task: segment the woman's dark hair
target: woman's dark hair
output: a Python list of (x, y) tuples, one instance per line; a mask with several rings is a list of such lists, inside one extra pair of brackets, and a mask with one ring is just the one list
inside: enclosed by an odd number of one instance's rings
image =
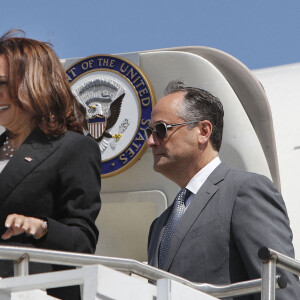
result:
[[(86, 129), (85, 109), (76, 99), (72, 92), (64, 70), (50, 43), (43, 42), (23, 37), (25, 33), (21, 30), (12, 30), (4, 34), (0, 39), (0, 55), (4, 55), (7, 60), (9, 69), (8, 80), (8, 94), (12, 102), (22, 109), (33, 112), (35, 124), (40, 127), (42, 131), (48, 135), (62, 135), (67, 129), (81, 133)], [(21, 34), (21, 37), (17, 36)]]

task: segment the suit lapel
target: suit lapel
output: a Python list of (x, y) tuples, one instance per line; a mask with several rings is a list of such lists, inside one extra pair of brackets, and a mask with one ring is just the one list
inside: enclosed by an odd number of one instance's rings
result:
[(168, 255), (164, 268), (164, 270), (169, 270), (169, 269), (178, 250), (189, 230), (213, 196), (217, 192), (219, 188), (219, 183), (222, 182), (225, 176), (229, 169), (224, 163), (221, 163), (212, 173), (204, 183), (195, 196), (193, 200), (190, 204), (185, 213), (182, 217), (176, 229), (175, 234), (171, 242), (169, 250)]
[[(11, 157), (9, 161), (3, 170), (0, 174), (0, 204), (7, 199), (10, 194), (20, 183), (25, 177), (58, 148), (58, 145), (54, 146), (53, 140), (48, 139), (46, 135), (38, 129), (35, 129), (26, 139), (16, 152), (13, 157)], [(2, 140), (2, 135), (0, 141)]]

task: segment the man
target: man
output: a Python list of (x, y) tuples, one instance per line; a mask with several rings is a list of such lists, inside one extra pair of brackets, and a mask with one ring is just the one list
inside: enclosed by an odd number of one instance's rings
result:
[[(157, 103), (152, 112), (150, 126), (146, 131), (148, 138), (148, 146), (152, 149), (154, 160), (154, 170), (176, 183), (181, 189), (173, 204), (154, 221), (150, 228), (148, 248), (148, 258), (149, 264), (185, 278), (191, 281), (215, 284), (227, 284), (261, 277), (261, 264), (257, 252), (264, 245), (294, 258), (291, 231), (285, 205), (281, 196), (269, 179), (257, 174), (232, 170), (219, 160), (218, 153), (221, 147), (224, 111), (220, 100), (206, 91), (196, 88), (184, 87), (182, 82), (176, 81), (170, 83), (163, 98)], [(290, 273), (278, 270), (279, 274), (285, 274), (288, 278), (288, 288), (276, 292), (276, 299), (300, 299), (300, 289), (298, 278)], [(234, 299), (260, 299), (260, 295), (251, 295)]]

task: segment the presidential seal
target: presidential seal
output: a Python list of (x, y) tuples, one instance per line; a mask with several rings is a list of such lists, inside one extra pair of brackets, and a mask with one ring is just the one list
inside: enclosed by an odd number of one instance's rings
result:
[(121, 57), (109, 55), (94, 55), (78, 61), (69, 68), (66, 73), (71, 84), (71, 89), (78, 101), (86, 107), (89, 133), (98, 143), (102, 154), (102, 177), (108, 177), (118, 174), (134, 164), (146, 150), (146, 140), (144, 131), (148, 126), (151, 116), (152, 108), (155, 102), (155, 95), (150, 82), (140, 68), (133, 63)]

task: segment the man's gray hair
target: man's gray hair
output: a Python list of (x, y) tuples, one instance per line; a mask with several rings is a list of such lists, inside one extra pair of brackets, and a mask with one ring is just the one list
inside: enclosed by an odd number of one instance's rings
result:
[[(178, 92), (184, 92), (184, 100), (181, 107), (178, 108), (177, 115), (187, 122), (194, 121), (201, 121), (206, 120), (210, 121), (213, 126), (213, 130), (210, 139), (211, 143), (215, 150), (219, 151), (221, 144), (222, 140), (223, 124), (223, 119), (224, 115), (223, 106), (219, 99), (207, 91), (199, 88), (193, 87), (186, 87), (183, 81), (178, 80), (174, 80), (169, 83), (164, 92), (164, 96)], [(196, 125), (190, 125), (189, 128), (194, 128), (192, 127)]]

